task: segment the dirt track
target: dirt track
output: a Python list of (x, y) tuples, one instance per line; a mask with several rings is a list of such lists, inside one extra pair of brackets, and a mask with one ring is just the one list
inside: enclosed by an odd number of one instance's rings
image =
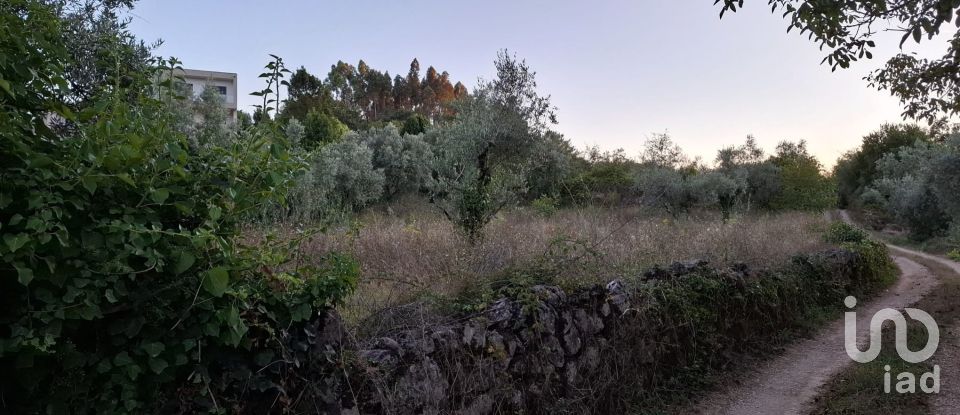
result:
[[(838, 318), (813, 337), (791, 345), (782, 355), (765, 362), (744, 376), (740, 384), (732, 388), (707, 397), (701, 404), (692, 409), (691, 413), (714, 414), (798, 414), (817, 395), (819, 388), (852, 361), (844, 351), (844, 323), (842, 318)], [(947, 265), (960, 275), (960, 264), (935, 256), (891, 245), (891, 254), (901, 271), (901, 275), (896, 284), (881, 295), (866, 304), (860, 304), (856, 307), (859, 332), (858, 343), (865, 343), (868, 333), (863, 327), (867, 327), (874, 313), (883, 308), (901, 309), (918, 301), (938, 284), (938, 280), (927, 268), (901, 255), (908, 254)], [(960, 378), (954, 369), (958, 368), (956, 357), (960, 356), (960, 349), (957, 344), (942, 344), (937, 357), (950, 367), (944, 367), (943, 391), (934, 400), (934, 410), (938, 413), (960, 413), (960, 379), (952, 381), (953, 377)], [(850, 219), (845, 211), (840, 211), (840, 218), (850, 223)], [(959, 326), (950, 328), (955, 333), (960, 333)], [(947, 335), (944, 340), (956, 337)]]

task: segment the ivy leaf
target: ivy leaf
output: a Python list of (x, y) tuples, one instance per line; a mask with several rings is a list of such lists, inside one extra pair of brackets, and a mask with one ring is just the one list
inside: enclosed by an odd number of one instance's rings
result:
[(81, 178), (81, 182), (84, 188), (91, 194), (95, 192), (98, 186), (97, 182), (95, 177), (89, 176), (85, 176)]
[(156, 357), (166, 349), (163, 343), (157, 342), (150, 342), (152, 343), (147, 343), (142, 346), (143, 350), (147, 352), (150, 357)]
[(229, 283), (229, 274), (226, 268), (222, 267), (217, 267), (206, 272), (202, 284), (203, 287), (207, 292), (216, 297), (221, 297), (225, 291)]
[(18, 262), (18, 263), (13, 264), (18, 273), (18, 281), (23, 285), (27, 287), (34, 277), (33, 270), (29, 268)]
[(165, 360), (157, 358), (151, 358), (148, 362), (151, 369), (154, 373), (159, 374), (163, 372), (168, 366), (168, 364)]
[(151, 197), (154, 202), (158, 204), (162, 204), (169, 196), (169, 190), (164, 188), (156, 189), (151, 192)]
[(178, 275), (181, 274), (190, 268), (194, 264), (196, 259), (194, 255), (188, 252), (182, 252), (179, 256), (178, 261), (174, 268), (174, 274)]
[(6, 245), (7, 245), (11, 252), (15, 252), (22, 247), (28, 242), (29, 238), (26, 234), (20, 234), (14, 235), (10, 234), (6, 234), (2, 237)]

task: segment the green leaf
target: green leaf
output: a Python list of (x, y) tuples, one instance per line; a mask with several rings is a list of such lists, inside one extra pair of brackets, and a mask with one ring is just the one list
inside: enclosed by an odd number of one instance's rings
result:
[(222, 211), (220, 207), (216, 206), (210, 206), (209, 210), (210, 220), (215, 221), (219, 220), (221, 216)]
[(22, 247), (28, 242), (29, 238), (26, 234), (21, 233), (16, 235), (8, 234), (4, 234), (3, 239), (5, 243), (11, 252), (15, 252)]
[(190, 268), (194, 264), (196, 259), (194, 255), (188, 252), (184, 251), (179, 256), (177, 263), (174, 268), (174, 274), (178, 275), (181, 274)]
[(18, 280), (22, 285), (27, 286), (33, 279), (34, 275), (32, 269), (29, 268), (18, 262), (18, 263), (13, 264), (18, 273)]
[(81, 182), (84, 188), (91, 194), (95, 192), (97, 188), (97, 181), (95, 177), (89, 176), (85, 176), (81, 178)]
[(161, 204), (166, 201), (169, 196), (169, 190), (164, 188), (156, 189), (151, 192), (151, 196), (152, 200), (156, 203)]
[(151, 358), (148, 362), (151, 369), (154, 373), (159, 374), (163, 372), (168, 366), (168, 364), (165, 360), (157, 358)]
[(125, 173), (121, 173), (123, 174), (117, 174), (119, 175), (115, 176), (127, 184), (131, 186), (135, 186), (135, 182), (132, 179), (129, 174)]
[(156, 357), (166, 349), (163, 343), (157, 342), (146, 343), (146, 344), (142, 345), (143, 350), (147, 352), (150, 357)]
[(7, 92), (10, 96), (11, 97), (15, 97), (15, 93), (11, 90), (11, 86), (9, 82), (3, 79), (0, 79), (0, 89), (2, 89)]
[(229, 283), (229, 273), (225, 267), (217, 267), (206, 272), (202, 284), (203, 287), (207, 292), (216, 297), (222, 296), (226, 289)]

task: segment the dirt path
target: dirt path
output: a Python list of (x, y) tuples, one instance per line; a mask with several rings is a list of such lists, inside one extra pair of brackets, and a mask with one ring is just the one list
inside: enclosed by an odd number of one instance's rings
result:
[[(743, 378), (741, 385), (707, 398), (704, 403), (693, 409), (693, 413), (714, 414), (799, 414), (806, 403), (816, 396), (818, 388), (852, 361), (847, 355), (844, 348), (844, 324), (842, 319), (838, 319), (811, 338), (796, 343), (787, 348), (784, 354), (764, 363)], [(936, 281), (926, 268), (906, 258), (895, 256), (895, 260), (901, 271), (901, 275), (894, 287), (869, 303), (857, 305), (858, 327), (867, 327), (874, 313), (883, 308), (903, 308), (917, 301), (936, 285)], [(866, 342), (867, 330), (862, 330), (858, 342)]]

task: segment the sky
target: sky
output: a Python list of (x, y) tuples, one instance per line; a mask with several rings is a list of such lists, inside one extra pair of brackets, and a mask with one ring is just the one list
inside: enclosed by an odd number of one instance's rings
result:
[[(749, 133), (770, 153), (779, 141), (806, 139), (809, 149), (829, 168), (841, 154), (858, 146), (862, 137), (887, 122), (902, 122), (900, 104), (887, 93), (871, 89), (862, 78), (898, 51), (899, 34), (887, 33), (878, 38), (874, 59), (858, 62), (850, 69), (831, 72), (817, 46), (796, 32), (786, 33), (787, 22), (768, 8), (765, 1), (748, 1), (745, 8), (720, 20), (712, 0), (608, 0), (587, 2), (563, 0), (500, 0), (479, 2), (426, 0), (382, 1), (352, 0), (276, 1), (243, 0), (140, 0), (132, 12), (131, 30), (144, 41), (164, 40), (156, 54), (179, 57), (184, 67), (238, 73), (240, 108), (249, 111), (258, 98), (246, 94), (263, 87), (257, 76), (272, 53), (281, 56), (290, 70), (302, 66), (322, 77), (338, 59), (355, 65), (361, 59), (375, 69), (406, 75), (412, 58), (420, 60), (422, 77), (430, 65), (471, 87), (496, 74), (492, 63), (498, 50), (505, 48), (523, 58), (537, 73), (538, 88), (558, 109), (558, 130), (579, 148), (595, 145), (608, 150), (620, 148), (636, 157), (649, 134), (666, 132), (690, 155), (711, 163), (720, 147), (741, 143)], [(931, 57), (943, 56), (950, 33), (918, 45), (908, 42), (905, 51)]]

